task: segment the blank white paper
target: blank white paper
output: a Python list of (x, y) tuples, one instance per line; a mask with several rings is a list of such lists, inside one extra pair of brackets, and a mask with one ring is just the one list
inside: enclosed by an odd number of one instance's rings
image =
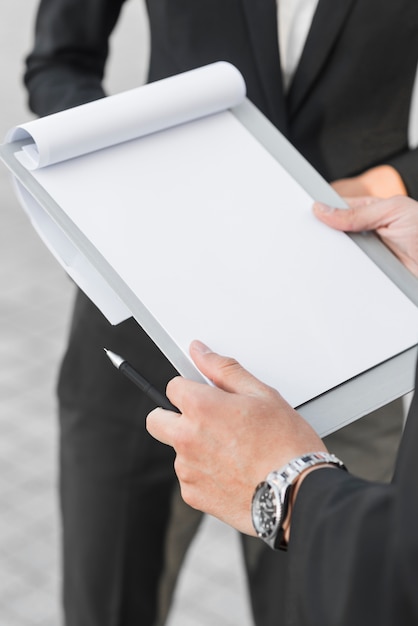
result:
[(312, 200), (230, 112), (226, 111), (35, 171), (33, 175), (88, 238), (186, 355), (191, 340), (197, 337), (217, 351), (237, 357), (253, 373), (279, 390), (292, 405), (299, 405), (417, 343), (418, 339), (418, 310), (345, 234), (334, 232), (316, 221), (311, 212)]

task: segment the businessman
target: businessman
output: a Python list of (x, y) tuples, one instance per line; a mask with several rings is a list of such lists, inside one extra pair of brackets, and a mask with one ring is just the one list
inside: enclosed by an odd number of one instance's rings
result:
[[(286, 549), (286, 594), (277, 579), (277, 593), (281, 593), (281, 623), (287, 626), (367, 626), (371, 624), (413, 626), (418, 623), (418, 464), (418, 393), (413, 400), (398, 456), (395, 474), (391, 484), (367, 481), (342, 471), (339, 459), (328, 455), (326, 447), (309, 425), (276, 391), (254, 378), (232, 359), (219, 356), (198, 341), (191, 345), (191, 355), (203, 374), (215, 383), (216, 387), (176, 378), (166, 387), (169, 398), (181, 410), (181, 415), (157, 408), (148, 416), (147, 429), (162, 442), (173, 446), (177, 454), (175, 465), (185, 499), (192, 505), (216, 516), (243, 532), (263, 537), (269, 547)], [(340, 230), (360, 231), (373, 229), (418, 279), (418, 203), (408, 198), (397, 197), (384, 201), (355, 202), (348, 212), (316, 204), (315, 211), (320, 220)], [(281, 475), (281, 481), (273, 474), (277, 469)]]
[[(407, 133), (411, 95), (418, 58), (418, 6), (415, 0), (322, 0), (299, 3), (304, 27), (299, 33), (297, 15), (285, 11), (296, 3), (270, 0), (147, 0), (151, 42), (148, 80), (155, 80), (221, 59), (235, 64), (245, 77), (249, 98), (342, 193), (382, 195), (405, 193), (418, 198), (418, 151), (409, 149)], [(163, 568), (164, 547), (175, 480), (172, 469), (173, 451), (156, 443), (141, 430), (141, 419), (152, 407), (125, 381), (116, 375), (102, 354), (103, 345), (129, 358), (161, 390), (176, 372), (132, 319), (113, 329), (81, 292), (76, 299), (68, 347), (61, 368), (59, 385), (60, 421), (60, 479), (63, 528), (64, 600), (67, 626), (152, 625), (156, 616), (157, 588)], [(102, 81), (109, 49), (109, 40), (124, 0), (40, 0), (34, 47), (28, 58), (25, 79), (33, 112), (43, 115), (104, 96)], [(337, 436), (332, 448), (339, 454), (354, 452), (353, 469), (371, 478), (389, 477), (401, 427), (400, 410), (394, 420), (373, 417)], [(268, 551), (256, 555), (250, 539), (243, 541), (257, 626), (277, 623), (278, 600), (269, 571), (277, 566)], [(380, 465), (368, 463), (371, 456), (383, 459)], [(175, 259), (167, 259), (167, 269), (172, 269)], [(385, 453), (376, 456), (376, 447), (384, 447)]]

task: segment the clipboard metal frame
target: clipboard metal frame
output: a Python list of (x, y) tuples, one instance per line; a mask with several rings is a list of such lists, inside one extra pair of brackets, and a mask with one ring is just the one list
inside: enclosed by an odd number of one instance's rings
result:
[[(418, 352), (418, 344), (409, 349), (370, 369), (296, 408), (311, 424), (321, 436), (327, 435), (398, 398), (414, 390), (414, 373)], [(109, 264), (66, 215), (58, 205), (14, 156), (28, 140), (0, 145), (0, 157), (16, 178), (44, 209), (50, 219), (66, 234), (95, 270), (99, 272), (113, 291), (126, 305), (135, 319), (166, 354), (170, 354), (170, 359), (182, 375), (203, 382), (204, 378), (199, 375), (180, 349), (157, 323), (135, 294), (131, 291)], [(233, 114), (254, 136), (277, 161), (285, 166), (287, 170), (304, 189), (315, 199), (342, 208), (347, 207), (340, 197), (320, 175), (259, 111), (249, 100), (245, 99), (243, 103), (230, 110)], [(353, 240), (403, 292), (418, 306), (418, 281), (383, 244), (374, 234), (370, 233), (348, 234)]]

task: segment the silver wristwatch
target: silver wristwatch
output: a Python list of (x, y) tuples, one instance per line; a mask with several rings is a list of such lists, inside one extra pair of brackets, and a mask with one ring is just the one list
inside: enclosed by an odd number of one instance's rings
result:
[(279, 470), (270, 472), (265, 480), (256, 487), (252, 501), (252, 522), (257, 534), (261, 538), (273, 549), (286, 549), (286, 545), (283, 540), (283, 530), (282, 526), (287, 514), (291, 489), (297, 477), (306, 469), (319, 464), (332, 464), (345, 470), (344, 464), (335, 455), (323, 452), (317, 452), (304, 455), (293, 460)]

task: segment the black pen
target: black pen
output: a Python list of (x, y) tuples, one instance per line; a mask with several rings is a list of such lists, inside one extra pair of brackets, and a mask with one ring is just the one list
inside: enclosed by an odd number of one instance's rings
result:
[(179, 410), (173, 405), (171, 403), (164, 394), (163, 394), (130, 365), (124, 358), (105, 348), (103, 349), (114, 366), (130, 380), (158, 406), (168, 410), (174, 411), (179, 413)]

